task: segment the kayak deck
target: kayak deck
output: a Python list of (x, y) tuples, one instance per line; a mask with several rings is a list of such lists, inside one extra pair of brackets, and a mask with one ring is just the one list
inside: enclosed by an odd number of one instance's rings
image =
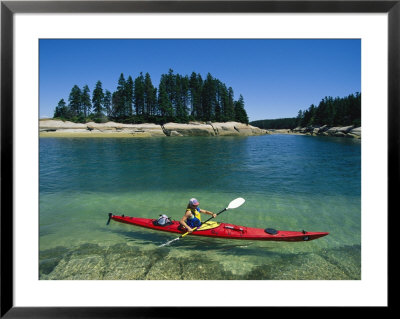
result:
[[(225, 223), (217, 223), (213, 222), (215, 225), (207, 227), (203, 230), (200, 228), (189, 235), (231, 239), (254, 240), (283, 241), (309, 241), (328, 235), (328, 232), (316, 232), (294, 231), (282, 231), (280, 230), (267, 233), (264, 229), (241, 226)], [(156, 219), (134, 217), (113, 215), (111, 214), (109, 219), (119, 222), (138, 226), (156, 230), (180, 234), (186, 233), (186, 231), (180, 229), (180, 223), (177, 221), (172, 221), (172, 224), (165, 226), (159, 226), (152, 224)]]

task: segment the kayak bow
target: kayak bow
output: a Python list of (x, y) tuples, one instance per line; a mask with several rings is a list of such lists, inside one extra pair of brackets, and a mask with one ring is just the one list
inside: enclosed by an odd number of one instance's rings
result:
[[(207, 222), (194, 232), (189, 235), (231, 239), (254, 240), (277, 241), (287, 241), (291, 242), (302, 241), (309, 241), (328, 235), (328, 232), (316, 232), (296, 231), (285, 231), (268, 228), (264, 229), (241, 226), (225, 223)], [(181, 234), (185, 233), (187, 231), (179, 229), (180, 223), (177, 221), (172, 221), (172, 224), (165, 226), (154, 225), (155, 219), (113, 215), (111, 212), (109, 215), (109, 221), (112, 220), (123, 223), (166, 232)]]

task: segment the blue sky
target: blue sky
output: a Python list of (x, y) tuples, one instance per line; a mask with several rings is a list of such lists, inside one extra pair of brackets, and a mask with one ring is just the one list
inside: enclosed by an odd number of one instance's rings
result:
[(169, 68), (182, 75), (189, 75), (193, 72), (200, 73), (204, 79), (208, 72), (233, 89), (236, 100), (242, 93), (245, 103), (245, 108), (250, 120), (273, 119), (297, 116), (299, 110), (307, 109), (312, 103), (316, 105), (326, 96), (343, 97), (356, 92), (361, 92), (361, 40), (357, 39), (332, 40), (314, 39), (310, 40), (294, 39), (281, 40), (267, 39), (204, 39), (194, 40), (186, 39), (104, 40), (42, 39), (39, 43), (39, 55), (40, 117), (52, 117), (58, 101), (63, 98), (67, 103), (70, 90), (75, 84), (82, 88), (86, 83), (92, 92), (97, 81), (101, 81), (104, 89), (115, 92), (119, 75), (123, 73), (126, 79), (130, 74), (134, 80), (141, 72), (150, 74), (153, 84), (157, 87), (161, 74), (168, 73)]

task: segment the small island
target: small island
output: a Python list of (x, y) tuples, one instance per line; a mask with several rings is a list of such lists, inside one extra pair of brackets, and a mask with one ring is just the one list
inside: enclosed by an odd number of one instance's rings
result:
[(175, 74), (171, 68), (167, 74), (162, 74), (159, 83), (158, 88), (154, 87), (149, 73), (141, 74), (134, 79), (130, 76), (126, 79), (122, 72), (119, 78), (116, 90), (112, 93), (107, 90), (103, 90), (101, 81), (97, 81), (92, 96), (87, 85), (82, 88), (75, 84), (71, 90), (67, 104), (64, 99), (60, 100), (55, 108), (53, 119), (40, 119), (39, 124), (40, 137), (148, 137), (181, 136), (246, 136), (267, 134), (266, 130), (250, 125), (244, 105), (244, 97), (240, 94), (238, 101), (234, 99), (233, 89), (208, 73), (204, 81), (200, 74), (193, 72), (190, 76)]

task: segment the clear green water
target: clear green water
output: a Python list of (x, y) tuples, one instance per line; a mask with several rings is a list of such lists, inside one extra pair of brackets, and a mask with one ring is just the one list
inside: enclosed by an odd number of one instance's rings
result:
[[(40, 230), (39, 279), (135, 279), (139, 280), (188, 279), (253, 279), (257, 280), (274, 279), (312, 279), (316, 280), (341, 279), (361, 279), (361, 142), (353, 139), (286, 135), (267, 135), (250, 137), (200, 137), (132, 139), (40, 138)], [(188, 236), (168, 247), (158, 248), (161, 244), (177, 236), (113, 222), (106, 226), (107, 214), (111, 212), (133, 216), (154, 218), (163, 213), (178, 221), (182, 217), (188, 201), (192, 197), (199, 199), (202, 208), (216, 212), (226, 207), (230, 201), (241, 196), (247, 200), (240, 208), (224, 212), (217, 220), (245, 226), (289, 230), (328, 231), (330, 235), (314, 241), (297, 243), (242, 241), (192, 237)]]

